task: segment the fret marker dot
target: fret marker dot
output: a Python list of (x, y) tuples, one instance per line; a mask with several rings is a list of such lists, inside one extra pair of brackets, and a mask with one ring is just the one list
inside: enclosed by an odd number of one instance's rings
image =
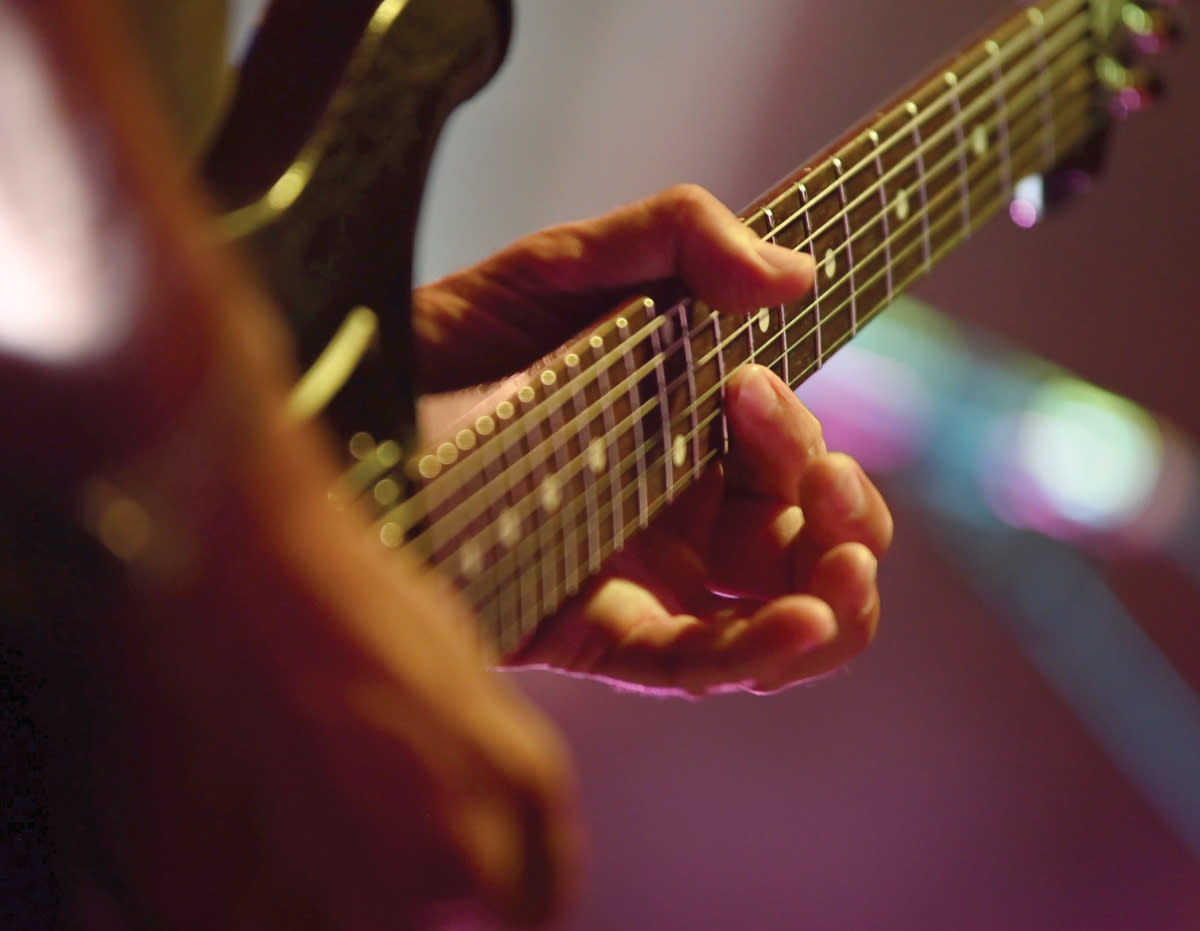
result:
[(403, 533), (399, 525), (392, 522), (386, 522), (380, 529), (379, 536), (383, 545), (389, 548), (397, 548), (403, 541)]
[(497, 416), (502, 420), (509, 420), (514, 416), (515, 410), (514, 406), (509, 401), (503, 401), (497, 407)]
[(576, 353), (572, 352), (566, 355), (564, 361), (566, 368), (577, 368), (580, 364), (579, 356)]
[(544, 511), (548, 514), (553, 514), (561, 507), (562, 495), (560, 484), (555, 476), (548, 476), (543, 483), (541, 489), (541, 504)]
[(910, 204), (909, 195), (907, 189), (902, 189), (896, 196), (894, 208), (897, 218), (902, 222), (906, 220), (910, 213)]
[(358, 432), (349, 440), (349, 447), (351, 454), (355, 459), (362, 460), (366, 459), (374, 449), (375, 445), (374, 440), (371, 434), (364, 432)]
[(604, 340), (600, 335), (596, 334), (589, 338), (589, 345), (594, 349), (601, 349), (604, 345)]
[(456, 444), (458, 448), (464, 452), (469, 451), (475, 447), (477, 441), (475, 433), (466, 429), (462, 429), (456, 436)]
[(826, 251), (823, 264), (825, 275), (830, 279), (834, 279), (837, 273), (838, 267), (836, 252), (832, 249)]
[(457, 461), (458, 455), (458, 449), (455, 444), (447, 442), (440, 445), (436, 454), (439, 462), (444, 465), (448, 466)]
[(469, 580), (477, 578), (482, 572), (482, 555), (479, 543), (473, 539), (465, 542), (459, 550), (460, 570), (463, 576)]
[(525, 385), (518, 392), (518, 398), (520, 402), (528, 404), (534, 400), (535, 396), (535, 391), (531, 386)]
[(418, 469), (421, 476), (427, 479), (433, 479), (440, 473), (442, 465), (436, 457), (431, 455), (427, 455), (421, 458)]
[(489, 436), (495, 431), (495, 421), (489, 416), (485, 415), (478, 418), (475, 425), (476, 432), (481, 436)]
[(374, 488), (373, 495), (377, 503), (382, 507), (386, 508), (391, 506), (399, 499), (401, 491), (399, 484), (393, 479), (387, 478), (378, 482)]
[(674, 436), (673, 445), (673, 462), (676, 467), (681, 467), (687, 462), (687, 442), (685, 437), (681, 434)]
[(520, 520), (516, 512), (512, 508), (503, 510), (500, 516), (498, 530), (500, 542), (508, 548), (515, 546), (520, 540), (521, 531)]
[(391, 468), (401, 461), (402, 455), (400, 444), (393, 440), (388, 440), (381, 444), (376, 451), (376, 457), (379, 464), (386, 468)]
[(761, 308), (757, 316), (757, 321), (760, 331), (765, 333), (769, 330), (770, 324), (770, 313), (768, 308)]
[(607, 462), (607, 450), (605, 442), (602, 438), (595, 438), (589, 444), (587, 454), (587, 458), (588, 466), (593, 473), (600, 474), (606, 468)]
[(615, 322), (616, 327), (623, 330), (628, 328), (629, 324), (627, 319), (624, 317), (618, 317)]
[(970, 141), (971, 149), (977, 157), (982, 157), (987, 154), (989, 147), (989, 143), (988, 134), (985, 126), (981, 124), (975, 127), (971, 134)]
[(541, 383), (546, 387), (550, 387), (554, 385), (556, 381), (556, 375), (554, 371), (549, 369), (546, 369), (541, 373), (540, 378)]

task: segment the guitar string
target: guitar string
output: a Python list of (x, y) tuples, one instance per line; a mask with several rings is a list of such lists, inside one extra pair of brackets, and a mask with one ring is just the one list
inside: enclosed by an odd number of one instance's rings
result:
[[(966, 112), (972, 113), (982, 105), (989, 102), (988, 95), (984, 93), (968, 109), (959, 113), (935, 134), (922, 140), (917, 148), (906, 158), (897, 164), (865, 190), (854, 202), (835, 214), (825, 226), (817, 230), (807, 239), (795, 244), (799, 247), (810, 245), (833, 226), (841, 222), (861, 203), (882, 191), (886, 192), (887, 182), (909, 167), (926, 150), (931, 149), (956, 130), (957, 126), (962, 120)], [(556, 401), (560, 402), (564, 399), (562, 395), (570, 394), (565, 386), (552, 395), (543, 399), (542, 403), (521, 415), (520, 424), (529, 426), (531, 419), (538, 415), (542, 421)], [(1035, 63), (1031, 61), (1024, 61), (1019, 67), (1008, 72), (1002, 81), (993, 81), (991, 86), (992, 96), (1000, 89), (1011, 90), (1014, 83), (1022, 83), (1026, 75), (1026, 66)], [(774, 232), (776, 239), (784, 228), (796, 218), (812, 212), (815, 206), (820, 203), (821, 198), (816, 197), (776, 225)], [(495, 447), (499, 435), (482, 444), (479, 455), (486, 455), (489, 447), (493, 447), (491, 451), (496, 453)], [(590, 375), (608, 359), (592, 364), (589, 369), (574, 376), (576, 379)], [(853, 168), (851, 173), (856, 172), (861, 166), (876, 163), (874, 153), (871, 158), (865, 159)], [(909, 125), (921, 122), (923, 118), (931, 115), (935, 111), (933, 107), (923, 111), (922, 118), (915, 118)], [(753, 314), (751, 320), (740, 329), (732, 333), (730, 339), (740, 336), (753, 321)], [(907, 137), (910, 133), (900, 133), (888, 141), (888, 145), (897, 144), (901, 137)], [(844, 177), (841, 184), (822, 193), (822, 197), (831, 195), (845, 183)], [(926, 171), (922, 187), (926, 187), (933, 173)], [(945, 93), (937, 99), (937, 103), (941, 103), (944, 99), (953, 99), (953, 95)], [(447, 496), (455, 494), (461, 486), (447, 492)], [(639, 332), (634, 338), (642, 338), (646, 334)], [(610, 354), (615, 357), (621, 355), (620, 350)], [(406, 509), (417, 513), (418, 508), (414, 507)], [(974, 70), (979, 73), (983, 70), (981, 66)], [(1018, 43), (1010, 42), (1010, 48)], [(835, 252), (841, 250), (842, 246), (838, 246)], [(993, 69), (996, 63), (989, 62)], [(438, 484), (444, 488), (444, 481)], [(960, 143), (959, 152), (964, 148)], [(1072, 33), (1069, 38), (1077, 38)], [(1040, 88), (1038, 92), (1045, 93)], [(492, 461), (500, 457), (496, 456)]]
[[(527, 564), (526, 556), (537, 556), (537, 551), (528, 553), (528, 538), (514, 550), (506, 552), (491, 569), (489, 576), (493, 580), (494, 598), (480, 596), (472, 602), (482, 606), (513, 600), (507, 597), (514, 585), (521, 585), (536, 568)], [(515, 627), (506, 621), (492, 624), (497, 628), (497, 640), (508, 638), (507, 628), (513, 627), (512, 633), (519, 637), (524, 635), (530, 626), (577, 591), (585, 575), (577, 570), (574, 577), (563, 579), (564, 596), (556, 602), (558, 582), (548, 598), (531, 607), (531, 611), (506, 612), (505, 618), (517, 617)], [(573, 547), (577, 549), (582, 542), (580, 522), (568, 520), (587, 508), (577, 501), (570, 513), (563, 512), (552, 535), (562, 532), (562, 544), (547, 548), (556, 552)], [(616, 496), (611, 495), (595, 515), (586, 514), (591, 521), (604, 525), (623, 506), (632, 489), (626, 484)], [(1001, 206), (1007, 196), (1007, 192), (1001, 191), (978, 215), (972, 224), (977, 228)], [(683, 489), (672, 489), (669, 495), (665, 492), (657, 497), (650, 507), (650, 513), (655, 514)], [(711, 449), (697, 464), (696, 468), (701, 468), (720, 455), (720, 449)], [(610, 543), (605, 552), (596, 555), (589, 563), (602, 563), (614, 551)], [(961, 240), (952, 238), (942, 245), (939, 255), (955, 248)], [(954, 218), (955, 209), (952, 204), (938, 222), (939, 226)], [(919, 268), (900, 285), (904, 287), (921, 276), (922, 272)], [(620, 467), (627, 468), (631, 466), (633, 457), (629, 455)], [(1081, 131), (1086, 130), (1089, 121), (1083, 120), (1076, 127)], [(838, 343), (846, 343), (852, 336), (846, 332)], [(705, 422), (706, 427), (716, 415), (715, 411)], [(1039, 160), (1036, 154), (1029, 160), (1035, 165)], [(589, 564), (588, 574), (595, 571), (596, 566)], [(468, 593), (475, 583), (468, 582)], [(831, 351), (836, 351), (841, 345), (835, 345)], [(1037, 141), (1032, 136), (1027, 142)]]
[[(772, 337), (768, 343), (763, 345), (762, 349), (774, 342), (786, 338), (786, 333), (795, 326), (802, 324), (807, 314), (801, 314), (796, 320), (786, 322), (782, 332)], [(561, 470), (556, 474), (556, 478), (573, 478), (574, 474), (582, 467), (580, 463), (576, 463), (575, 468)], [(481, 489), (481, 492), (477, 492), (472, 498), (478, 498), (481, 494), (489, 504), (495, 504), (495, 498), (494, 493), (489, 494), (490, 489)], [(728, 345), (732, 340), (737, 338), (740, 334), (746, 332), (747, 327), (743, 326), (732, 334), (718, 349), (718, 351)], [(861, 275), (861, 266), (878, 255), (879, 250), (878, 246), (873, 254), (864, 258), (861, 262), (856, 264), (856, 269)], [(542, 463), (549, 462), (549, 457), (546, 456), (544, 449), (531, 450), (531, 456), (523, 457), (523, 459), (534, 457), (540, 452), (542, 453)], [(835, 317), (837, 308), (834, 313), (829, 314), (825, 319), (820, 321), (817, 325), (820, 326), (826, 324)], [(898, 237), (894, 236), (890, 236), (884, 240), (883, 247), (890, 249), (890, 241)], [(637, 373), (636, 377), (643, 377), (653, 366), (648, 368), (644, 367), (642, 371)], [(936, 169), (930, 173), (929, 177), (933, 177), (940, 173), (941, 165)], [(873, 218), (871, 222), (868, 226), (873, 226), (877, 224), (881, 218)], [(618, 387), (617, 392), (628, 388), (628, 379), (625, 384)], [(551, 449), (557, 459), (562, 451), (556, 449)], [(949, 162), (953, 160), (953, 152), (942, 161)], [(509, 480), (510, 491), (513, 487), (511, 480), (511, 475), (505, 475), (504, 477)], [(428, 503), (421, 513), (427, 514), (430, 510)], [(393, 534), (392, 539), (402, 539), (402, 534)], [(445, 529), (446, 524), (439, 524), (438, 528), (439, 532)], [(938, 195), (940, 199), (946, 195), (947, 191), (943, 190)], [(802, 339), (807, 338), (815, 331), (811, 329)], [(845, 277), (839, 282), (832, 287), (836, 287), (845, 282)], [(516, 464), (518, 468), (522, 465), (526, 465), (525, 461), (521, 461)], [(819, 302), (814, 309), (820, 314), (820, 309)], [(509, 466), (504, 472), (512, 472), (513, 467)], [(864, 231), (860, 229), (853, 238), (855, 238)], [(1024, 115), (1024, 111), (1017, 118), (1019, 121)], [(470, 502), (460, 502), (460, 507)], [(455, 528), (454, 532), (456, 535), (460, 528)], [(826, 291), (830, 290), (830, 286), (826, 285)], [(1009, 118), (1010, 124), (1015, 121)], [(912, 224), (911, 222), (907, 225), (911, 228)], [(694, 333), (690, 333), (689, 336), (694, 336)], [(879, 278), (877, 274), (874, 278)], [(460, 483), (459, 488), (463, 487)], [(543, 447), (547, 444), (542, 444)]]
[[(799, 245), (807, 245), (815, 241), (832, 227), (845, 221), (846, 216), (863, 202), (886, 188), (887, 183), (912, 165), (925, 151), (933, 148), (954, 131), (967, 113), (972, 113), (982, 105), (989, 102), (989, 95), (985, 93), (933, 135), (921, 140), (918, 127), (931, 118), (944, 101), (956, 98), (948, 89), (929, 106), (906, 124), (905, 132), (899, 133), (882, 144), (878, 150), (852, 167), (839, 183), (820, 193), (776, 225), (774, 232), (776, 240), (796, 218), (812, 214), (823, 201), (844, 189), (845, 183), (863, 167), (876, 164), (881, 154), (916, 131), (920, 145), (903, 160), (892, 166), (857, 198), (843, 209), (835, 213), (828, 222)], [(1001, 81), (992, 81), (990, 97), (994, 97), (997, 91), (1008, 90), (1025, 80), (1027, 67), (1036, 63), (1028, 59), (1005, 74)], [(523, 423), (536, 416), (542, 416), (557, 403), (561, 403), (568, 392), (565, 387), (543, 399), (542, 403), (522, 414)], [(966, 84), (995, 70), (996, 61), (990, 60), (975, 68), (961, 83)], [(596, 361), (584, 371), (576, 374), (574, 378), (591, 377), (611, 359), (622, 355), (619, 350), (604, 359)], [(1022, 34), (1003, 50), (1001, 58), (1012, 52), (1028, 35)], [(495, 437), (482, 443), (479, 455), (486, 455), (499, 437)], [(640, 331), (631, 338), (643, 338), (646, 334)], [(925, 184), (930, 175), (926, 171)]]
[[(856, 290), (862, 290), (855, 282), (856, 272), (871, 261), (881, 257), (888, 258), (891, 241), (902, 237), (888, 234), (873, 251), (854, 261), (850, 269), (841, 277), (825, 284), (822, 291), (827, 294), (847, 285)], [(978, 160), (971, 163), (965, 172), (959, 171), (958, 178), (968, 179), (973, 175), (993, 169), (1003, 169), (1011, 176), (1011, 155), (1006, 151), (1004, 163)], [(938, 163), (926, 173), (928, 177), (933, 177), (961, 162), (961, 157), (972, 144), (968, 140), (959, 146), (948, 151)], [(873, 215), (869, 221), (860, 225), (846, 242), (852, 244), (881, 224), (891, 210)], [(1089, 91), (1079, 91), (1074, 99), (1064, 95), (1059, 98), (1058, 116), (1062, 115), (1067, 107), (1088, 104), (1091, 100)], [(925, 203), (951, 196), (957, 196), (960, 206), (970, 200), (970, 193), (965, 197), (947, 184)], [(1018, 112), (1015, 118), (1006, 119), (1005, 125), (1010, 132), (1025, 118), (1033, 114), (1037, 104), (1035, 100), (1030, 108)], [(801, 313), (786, 321), (779, 334), (770, 340), (782, 337), (786, 340), (787, 331), (804, 321), (805, 314)], [(812, 336), (832, 318), (824, 317), (798, 339), (802, 342)], [(1046, 126), (1038, 117), (1038, 121), (1022, 145), (1034, 139), (1045, 130)], [(821, 298), (809, 299), (812, 309), (819, 311)], [(839, 305), (834, 312), (847, 309), (851, 305), (849, 300)], [(801, 251), (809, 242), (803, 241), (794, 247), (792, 251)], [(911, 226), (911, 219), (922, 219), (918, 214), (903, 223)], [(712, 353), (700, 361), (700, 365), (707, 363)], [(754, 324), (756, 318), (752, 318), (748, 325)], [(744, 332), (745, 326), (738, 333)]]
[[(617, 512), (619, 507), (623, 513), (625, 501), (634, 491), (633, 485), (624, 484), (617, 495), (611, 494), (614, 476), (633, 466), (635, 454), (630, 454), (609, 473), (610, 494), (595, 514), (587, 513), (590, 523), (604, 526)], [(573, 519), (582, 511), (591, 511), (579, 498), (549, 520), (553, 525), (550, 536), (557, 537), (561, 530), (564, 545), (578, 547), (582, 541), (579, 535), (579, 522)], [(512, 578), (512, 571), (504, 575), (509, 566), (519, 569), (529, 540), (527, 536), (526, 541), (504, 553), (489, 569), (491, 579)], [(972, 220), (972, 227), (976, 228), (995, 211), (1008, 195), (1008, 191), (1002, 188)], [(1031, 134), (1018, 149), (1016, 160), (1021, 164), (1038, 162), (1036, 147), (1037, 137)], [(945, 209), (934, 225), (939, 228), (956, 219), (957, 207), (953, 202), (944, 205)], [(957, 232), (942, 245), (938, 255), (952, 249), (973, 232), (973, 228), (965, 232)], [(1062, 129), (1075, 129), (1082, 133), (1090, 122), (1083, 113), (1083, 118), (1072, 126), (1063, 125)], [(901, 283), (901, 289), (923, 274), (923, 268), (918, 268)], [(720, 451), (712, 450), (689, 470), (695, 471)], [(720, 412), (715, 411), (706, 417), (699, 429), (705, 429)], [(651, 510), (657, 510), (668, 498), (664, 492), (655, 502)], [(831, 352), (850, 339), (852, 335), (848, 332), (841, 336)], [(497, 580), (493, 586), (499, 594), (505, 589), (505, 583)], [(914, 241), (905, 248), (906, 253), (918, 247), (921, 243)], [(565, 583), (568, 590), (577, 587), (579, 579)], [(814, 362), (800, 377), (805, 377), (816, 367)], [(651, 465), (656, 467), (665, 460), (665, 454)], [(567, 527), (573, 528), (574, 537), (568, 538)], [(545, 528), (539, 528), (538, 537), (545, 537)], [(642, 408), (653, 406), (654, 402), (647, 402)]]
[[(540, 464), (548, 464), (551, 457), (544, 455), (549, 445), (551, 453), (555, 451), (551, 442), (546, 441), (516, 462), (508, 466), (504, 477), (511, 490), (516, 490), (512, 477), (513, 472), (519, 473), (522, 479), (532, 473), (528, 466), (528, 460), (536, 457), (536, 453), (542, 453)], [(558, 480), (568, 482), (574, 479), (575, 474), (583, 469), (584, 457), (574, 456), (567, 466), (556, 473)], [(619, 384), (609, 392), (609, 395), (592, 406), (587, 413), (589, 419), (595, 419), (596, 410), (606, 404), (611, 404), (613, 397), (622, 395), (628, 390), (630, 379), (623, 384)], [(945, 205), (950, 189), (948, 188), (939, 193), (938, 197), (929, 203), (929, 213), (946, 206), (945, 219), (953, 215), (955, 208), (953, 204)], [(453, 524), (452, 518), (455, 511), (462, 512), (462, 507), (457, 507), (444, 517), (438, 520), (437, 527), (439, 535)], [(639, 379), (649, 373), (662, 360), (653, 360), (633, 375), (635, 379)], [(821, 321), (821, 325), (827, 325), (847, 305), (843, 304), (826, 315)], [(481, 494), (488, 498), (488, 503), (493, 504), (498, 503), (486, 493), (494, 487), (493, 482), (501, 477), (489, 481), (489, 488), (476, 493), (476, 498)], [(903, 252), (905, 255), (922, 244), (923, 240), (912, 241)], [(780, 340), (777, 333), (773, 338), (755, 351), (762, 352), (770, 345)], [(456, 536), (463, 527), (457, 526), (448, 531), (451, 537)], [(871, 281), (872, 285), (884, 272), (877, 272)], [(707, 401), (712, 391), (698, 400), (702, 403)], [(1028, 138), (1027, 143), (1036, 141), (1036, 133)], [(629, 425), (628, 421), (621, 425), (621, 429), (627, 429)], [(867, 256), (864, 262), (876, 256)], [(1079, 103), (1087, 103), (1082, 98)], [(1022, 147), (1017, 150), (1023, 154)], [(655, 405), (652, 400), (649, 406)]]
[[(551, 440), (545, 440), (524, 454), (521, 460), (509, 466), (509, 471), (519, 473), (514, 482), (512, 475), (505, 476), (510, 487), (514, 487), (540, 467), (552, 470), (560, 483), (570, 483), (584, 467), (583, 457), (574, 457), (565, 468), (554, 469), (550, 464), (551, 456), (537, 454), (556, 451)], [(623, 395), (628, 388), (630, 379), (613, 387), (606, 396), (600, 397), (581, 418), (588, 421), (593, 420), (597, 410), (612, 403), (613, 398)], [(627, 433), (630, 423), (640, 420), (659, 404), (655, 397), (645, 403), (617, 426), (618, 437)], [(946, 208), (941, 222), (955, 213), (956, 205), (945, 202), (952, 189), (946, 188), (928, 204), (930, 213)], [(676, 415), (685, 418), (694, 414), (722, 387), (718, 384)], [(777, 332), (753, 350), (757, 358), (771, 347), (784, 342), (784, 332), (793, 324), (789, 321), (781, 332)], [(645, 374), (660, 366), (667, 356), (680, 353), (680, 345), (673, 345), (669, 351), (649, 360), (637, 374)], [(514, 506), (517, 517), (523, 520), (536, 508), (527, 496)], [(820, 326), (826, 326), (846, 308), (848, 303), (844, 302), (820, 319)], [(1029, 144), (1038, 142), (1036, 133), (1032, 133), (1016, 150), (1018, 155), (1024, 155)], [(873, 286), (886, 272), (886, 267), (871, 277), (865, 287)], [(680, 387), (685, 376), (681, 376), (667, 386), (668, 394)], [(882, 253), (878, 247), (874, 252), (864, 257), (861, 264), (865, 265)], [(921, 240), (915, 240), (901, 253), (905, 255), (923, 244)], [(988, 171), (990, 166), (978, 163), (972, 166), (972, 172)], [(711, 361), (712, 353), (701, 357), (696, 364), (702, 367)], [(781, 353), (765, 365), (775, 367), (783, 357)], [(799, 375), (802, 380), (812, 369), (812, 365)], [(816, 331), (815, 326), (801, 338), (806, 339)], [(528, 460), (538, 460), (531, 470), (528, 465)], [(1077, 103), (1086, 105), (1087, 99), (1081, 98)], [(446, 528), (447, 523), (439, 521), (439, 527)], [(692, 439), (694, 433), (690, 431), (685, 438)], [(1064, 107), (1062, 116), (1067, 116), (1067, 108)]]
[[(1011, 84), (1014, 77), (1026, 78), (1026, 65), (1034, 69), (1028, 76), (1035, 81), (1039, 76), (1035, 69), (1044, 68), (1040, 60), (1042, 51), (1037, 44), (1040, 34), (1055, 46), (1044, 50), (1048, 54), (1056, 54), (1065, 34), (1069, 44), (1085, 36), (1091, 27), (1087, 9), (1081, 6), (1060, 22), (1053, 22), (1047, 36), (1044, 25), (1029, 29), (1012, 40), (995, 55), (987, 57), (958, 79), (908, 121), (903, 128), (907, 131), (894, 134), (874, 149), (869, 157), (863, 158), (847, 169), (835, 185), (821, 192), (800, 210), (794, 212), (774, 228), (778, 234), (833, 194), (856, 174), (870, 167), (888, 150), (910, 136), (913, 128), (918, 128), (949, 105), (962, 98), (962, 90), (994, 76), (996, 65), (1002, 65), (1019, 47), (1021, 51), (1019, 64), (1004, 72), (1002, 81), (992, 81), (972, 103), (970, 108), (952, 116), (950, 121), (934, 135), (924, 140), (930, 147), (961, 124), (963, 117), (984, 102), (1000, 85)], [(840, 215), (835, 215), (824, 227), (813, 234), (814, 239), (840, 220)], [(781, 203), (791, 192), (787, 190), (765, 207), (769, 209)], [(905, 104), (900, 104), (876, 124), (896, 114)], [(1063, 0), (1062, 6), (1078, 5), (1081, 0)], [(919, 96), (922, 90), (917, 90), (914, 96)], [(970, 55), (973, 48), (961, 57)], [(870, 193), (865, 191), (860, 199)]]
[[(877, 257), (882, 249), (890, 249), (891, 242), (903, 239), (901, 233), (912, 232), (917, 220), (921, 219), (922, 214), (928, 212), (928, 204), (924, 211), (916, 211), (898, 232), (885, 238), (881, 246), (876, 248), (874, 252), (858, 261), (856, 265), (860, 267), (865, 263)], [(701, 365), (706, 364), (715, 352), (722, 350), (741, 335), (746, 332), (749, 327), (756, 325), (753, 317), (748, 323), (744, 324), (732, 331), (729, 337), (704, 359), (700, 360)], [(927, 174), (927, 180), (935, 177), (940, 174), (944, 168), (950, 167), (958, 160), (957, 156), (964, 147), (959, 146), (949, 152), (936, 167)], [(639, 380), (653, 371), (653, 363), (641, 367), (615, 389), (610, 392), (610, 396), (618, 394), (628, 389), (630, 380)], [(1011, 130), (1032, 111), (1032, 108), (1025, 108), (1019, 96), (1013, 100), (1021, 102), (1023, 108), (1016, 110), (1009, 109), (1006, 119)], [(805, 308), (806, 312), (798, 315), (794, 320), (788, 321), (785, 327), (785, 333), (796, 326), (803, 325), (811, 315), (808, 311), (815, 310), (820, 312), (819, 304), (809, 308)], [(875, 217), (856, 231), (852, 238), (856, 239), (868, 231), (883, 220), (881, 215)], [(845, 284), (850, 276), (847, 275), (833, 284), (824, 286), (826, 292), (833, 290)], [(588, 417), (594, 416), (598, 408), (602, 406), (602, 402), (597, 402), (579, 416)], [(394, 522), (400, 515), (395, 512), (390, 512), (381, 519)], [(477, 492), (473, 496), (460, 504), (469, 506), (479, 503), (473, 499), (481, 493)], [(937, 197), (943, 198), (952, 190), (949, 186), (938, 192)], [(802, 336), (801, 340), (806, 339), (816, 331), (815, 326)], [(421, 501), (419, 492), (405, 504)], [(526, 417), (521, 421), (514, 421), (513, 428), (531, 418)], [(1035, 133), (1045, 128), (1039, 124), (1034, 128)], [(973, 169), (984, 163), (977, 161), (972, 164)], [(508, 467), (507, 472), (522, 463), (519, 462)], [(827, 323), (833, 314), (819, 322), (822, 324)], [(613, 356), (620, 354), (618, 350), (609, 354)], [(492, 463), (498, 461), (501, 457), (492, 458)], [(843, 303), (836, 311), (845, 308)], [(532, 453), (543, 452), (540, 448)], [(401, 530), (409, 529), (401, 525)], [(419, 512), (424, 514), (427, 510)]]

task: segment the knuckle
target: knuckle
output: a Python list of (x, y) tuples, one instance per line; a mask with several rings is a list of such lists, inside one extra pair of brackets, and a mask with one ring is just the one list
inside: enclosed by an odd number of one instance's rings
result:
[(717, 202), (714, 196), (702, 186), (692, 183), (680, 183), (665, 189), (659, 196), (662, 207), (675, 221), (691, 225), (700, 217), (709, 213)]

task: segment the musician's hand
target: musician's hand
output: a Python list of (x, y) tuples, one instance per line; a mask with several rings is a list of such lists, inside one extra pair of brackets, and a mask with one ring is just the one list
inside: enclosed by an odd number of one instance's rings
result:
[(873, 637), (881, 608), (875, 570), (892, 537), (892, 521), (882, 497), (852, 458), (826, 452), (818, 422), (784, 384), (764, 368), (750, 367), (735, 375), (727, 391), (728, 414), (734, 437), (733, 451), (608, 563), (599, 577), (536, 635), (517, 660), (638, 685), (654, 691), (701, 694), (730, 690), (771, 691), (826, 673), (862, 650)]
[(812, 258), (761, 240), (706, 190), (692, 185), (679, 185), (598, 218), (558, 226), (530, 235), (475, 266), (417, 290), (414, 295), (414, 327), (421, 342), (418, 364), (423, 391), (436, 392), (477, 385), (525, 369), (626, 298), (649, 295), (665, 303), (689, 293), (728, 313), (743, 313), (798, 298), (812, 286)]
[[(736, 375), (726, 391), (735, 450), (606, 566), (603, 574), (539, 633), (515, 661), (542, 664), (668, 691), (702, 693), (729, 689), (772, 690), (829, 671), (862, 649), (872, 637), (879, 614), (875, 564), (890, 543), (893, 524), (885, 503), (855, 461), (826, 452), (816, 420), (781, 382), (764, 369), (750, 368)], [(474, 268), (423, 289), (417, 294), (417, 329), (425, 339), (423, 370), (430, 385), (449, 389), (486, 375), (497, 376), (533, 361), (623, 298), (643, 293), (691, 293), (726, 311), (745, 312), (798, 298), (812, 286), (812, 259), (760, 241), (711, 195), (699, 188), (682, 185), (596, 220), (571, 224), (534, 234)]]

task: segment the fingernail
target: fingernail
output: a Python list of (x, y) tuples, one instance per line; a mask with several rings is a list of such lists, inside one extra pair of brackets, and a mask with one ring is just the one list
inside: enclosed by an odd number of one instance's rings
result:
[(865, 586), (865, 595), (859, 607), (857, 616), (861, 618), (867, 616), (875, 609), (877, 598), (876, 585), (878, 574), (878, 560), (873, 554), (868, 552), (869, 559), (866, 564)]
[(866, 510), (866, 495), (861, 476), (857, 469), (847, 467), (843, 472), (837, 483), (837, 495), (838, 505), (845, 517), (852, 519), (860, 518)]
[(769, 424), (774, 420), (780, 407), (780, 401), (770, 382), (762, 372), (752, 365), (739, 386), (737, 402), (742, 412), (756, 423)]

